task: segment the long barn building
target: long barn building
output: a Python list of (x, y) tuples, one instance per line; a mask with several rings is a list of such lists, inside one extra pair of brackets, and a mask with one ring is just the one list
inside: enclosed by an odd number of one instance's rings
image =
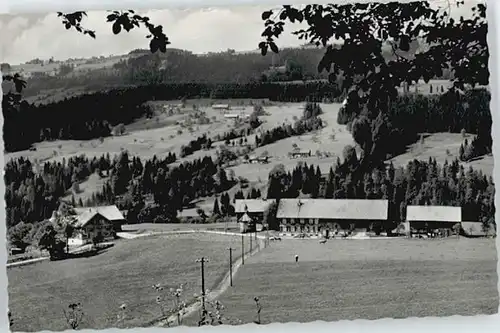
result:
[(338, 230), (348, 230), (352, 223), (356, 229), (363, 228), (367, 228), (373, 223), (378, 222), (382, 223), (388, 219), (388, 200), (342, 199), (281, 199), (278, 206), (277, 217), (280, 223), (281, 232), (287, 234), (303, 233), (311, 235), (321, 235), (328, 237)]
[(406, 224), (405, 228), (407, 231), (412, 230), (423, 232), (428, 230), (443, 229), (453, 229), (453, 226), (458, 223), (461, 224), (462, 220), (462, 207), (446, 206), (435, 206), (427, 205), (429, 206), (407, 205), (406, 220)]

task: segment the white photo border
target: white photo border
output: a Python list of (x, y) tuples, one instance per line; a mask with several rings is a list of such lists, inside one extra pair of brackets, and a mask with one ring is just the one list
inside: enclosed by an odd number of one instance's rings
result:
[[(373, 321), (365, 320), (330, 322), (318, 321), (307, 323), (276, 323), (258, 326), (251, 324), (236, 326), (224, 326), (196, 328), (199, 332), (206, 331), (221, 333), (229, 332), (250, 333), (255, 331), (272, 333), (285, 332), (290, 333), (312, 331), (318, 333), (335, 331), (345, 333), (365, 332), (376, 333), (406, 333), (435, 332), (446, 333), (473, 332), (480, 331), (486, 333), (500, 332), (500, 314), (487, 316), (485, 315), (466, 317), (459, 316), (398, 319), (387, 318)], [(71, 0), (0, 0), (0, 14), (17, 14), (38, 12), (42, 13), (62, 11), (83, 10), (88, 11), (110, 9), (156, 9), (196, 7), (253, 5), (258, 6), (266, 5), (271, 6), (289, 4), (321, 3), (321, 1), (232, 0)], [(493, 125), (492, 130), (494, 160), (500, 155), (500, 143), (495, 138), (500, 138), (500, 118), (497, 112), (499, 105), (499, 86), (498, 79), (500, 55), (498, 48), (500, 41), (500, 35), (498, 31), (500, 23), (500, 0), (487, 0), (487, 15), (489, 28), (488, 41), (490, 56), (489, 66), (490, 72), (490, 87), (492, 94), (490, 108), (492, 112)], [(7, 312), (8, 305), (7, 278), (6, 270), (0, 274), (0, 331), (5, 332), (9, 331)], [(6, 236), (6, 223), (0, 223), (0, 262), (7, 263)], [(99, 330), (104, 333), (116, 333), (125, 331), (151, 333), (163, 331), (163, 328), (135, 328), (130, 330), (116, 329)], [(191, 332), (195, 328), (188, 327), (169, 328), (168, 332), (175, 333)], [(5, 201), (0, 199), (0, 219), (5, 222)], [(500, 177), (500, 167), (495, 161), (493, 175), (496, 182)], [(5, 193), (5, 183), (0, 181), (0, 197), (3, 198)], [(497, 190), (495, 201), (495, 206), (500, 208), (500, 197)], [(1, 165), (5, 165), (3, 152), (0, 156)], [(0, 128), (3, 128), (3, 117), (0, 117)], [(0, 138), (0, 145), (3, 146), (3, 134)], [(500, 210), (496, 209), (496, 216), (500, 216)], [(497, 250), (500, 240), (496, 238)], [(365, 2), (368, 0), (353, 0), (359, 2)], [(390, 2), (386, 0), (378, 0), (378, 2)], [(93, 330), (80, 330), (87, 333)], [(338, 2), (353, 2), (343, 0)]]

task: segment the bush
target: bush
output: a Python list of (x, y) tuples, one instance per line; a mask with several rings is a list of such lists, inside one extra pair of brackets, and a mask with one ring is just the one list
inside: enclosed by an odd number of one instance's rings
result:
[(14, 246), (24, 251), (32, 242), (33, 229), (33, 225), (30, 223), (19, 222), (19, 223), (12, 227), (8, 229), (7, 233), (10, 243)]

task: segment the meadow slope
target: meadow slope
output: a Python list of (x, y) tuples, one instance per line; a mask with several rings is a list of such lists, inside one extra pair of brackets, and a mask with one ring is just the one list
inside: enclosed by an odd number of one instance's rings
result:
[[(434, 316), (492, 314), (498, 312), (499, 301), (497, 287), (497, 256), (494, 240), (486, 239), (451, 239), (426, 241), (399, 239), (395, 240), (349, 241), (336, 240), (323, 244), (310, 240), (286, 240), (272, 244), (257, 255), (248, 259), (237, 275), (233, 286), (219, 299), (226, 307), (225, 314), (231, 324), (242, 320), (245, 324), (256, 319), (255, 305), (250, 297), (258, 296), (263, 307), (261, 320), (265, 324), (272, 322), (305, 322), (317, 320), (333, 321), (340, 320), (395, 318)], [(294, 254), (300, 255), (299, 263), (294, 262)]]
[[(221, 280), (228, 269), (228, 252), (226, 248), (230, 246), (235, 249), (233, 261), (237, 259), (241, 253), (241, 237), (207, 234), (185, 234), (149, 237), (132, 240), (123, 240), (116, 242), (115, 246), (95, 257), (57, 261), (47, 261), (27, 266), (10, 268), (7, 273), (9, 281), (9, 307), (12, 312), (16, 331), (64, 330), (68, 328), (62, 311), (72, 302), (81, 302), (85, 313), (81, 328), (89, 328), (102, 329), (116, 326), (120, 304), (127, 304), (125, 325), (132, 327), (145, 325), (161, 316), (161, 312), (155, 301), (158, 294), (152, 289), (152, 285), (159, 283), (167, 290), (184, 284), (183, 300), (189, 301), (194, 299), (193, 295), (201, 291), (200, 274), (200, 264), (196, 262), (197, 258), (204, 256), (210, 260), (205, 266), (206, 288), (214, 288)], [(245, 251), (249, 251), (249, 244), (245, 244)], [(167, 304), (173, 301), (170, 297)]]
[[(61, 140), (36, 144), (36, 151), (24, 151), (6, 154), (6, 160), (22, 156), (32, 159), (40, 166), (46, 161), (58, 161), (82, 154), (91, 157), (109, 153), (113, 157), (126, 149), (132, 156), (148, 159), (155, 155), (161, 157), (171, 152), (180, 156), (181, 147), (197, 137), (204, 134), (211, 138), (229, 131), (235, 127), (234, 121), (225, 119), (222, 111), (214, 110), (210, 107), (210, 102), (224, 102), (202, 99), (187, 101), (185, 107), (180, 109), (175, 115), (169, 115), (160, 111), (152, 119), (141, 119), (127, 126), (127, 133), (122, 136), (115, 136), (87, 141)], [(258, 155), (265, 153), (269, 155), (271, 164), (238, 164), (226, 169), (234, 171), (234, 176), (247, 178), (255, 188), (265, 188), (269, 173), (275, 164), (280, 163), (288, 170), (292, 170), (300, 161), (319, 166), (324, 174), (328, 173), (329, 168), (336, 163), (337, 158), (343, 159), (343, 150), (346, 145), (356, 146), (346, 126), (337, 124), (337, 115), (341, 104), (327, 104), (321, 103), (324, 112), (321, 116), (326, 125), (323, 129), (303, 135), (287, 138), (254, 150), (251, 154)], [(461, 134), (451, 133), (426, 134), (425, 142), (418, 142), (408, 147), (407, 151), (391, 160), (395, 166), (404, 166), (412, 159), (427, 160), (433, 156), (440, 164), (458, 157), (459, 148), (465, 139)], [(303, 112), (304, 103), (273, 103), (265, 108), (267, 115), (259, 117), (264, 123), (258, 128), (257, 133), (288, 123), (293, 123)], [(76, 200), (89, 198), (93, 192), (101, 189), (105, 179), (98, 179), (93, 176), (80, 184), (81, 192), (75, 196)], [(492, 175), (493, 167), (493, 156), (484, 156), (477, 160), (462, 164), (465, 168), (472, 167), (481, 171), (487, 175)], [(184, 126), (183, 122), (193, 120), (193, 105), (205, 112), (207, 118), (211, 119), (210, 124)], [(250, 100), (232, 100), (227, 102), (233, 105), (233, 113), (249, 114), (254, 110)], [(220, 141), (213, 144), (214, 148), (208, 151), (202, 150), (180, 159), (177, 163), (207, 156), (216, 157), (217, 147), (225, 143)], [(306, 158), (290, 159), (288, 154), (296, 144), (301, 150), (310, 151), (313, 156)], [(179, 101), (155, 101), (155, 108), (161, 110), (177, 105)], [(211, 207), (213, 200), (209, 198), (201, 203), (204, 208)], [(248, 136), (248, 144), (255, 144), (255, 135)], [(328, 154), (320, 158), (315, 155), (317, 151)], [(67, 200), (72, 196), (68, 193)]]

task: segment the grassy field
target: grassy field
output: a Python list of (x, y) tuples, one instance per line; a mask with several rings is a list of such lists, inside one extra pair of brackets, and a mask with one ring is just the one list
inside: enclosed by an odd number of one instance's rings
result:
[[(82, 328), (90, 328), (101, 329), (115, 326), (120, 305), (127, 304), (127, 318), (125, 322), (128, 326), (141, 326), (159, 317), (162, 313), (155, 302), (157, 294), (150, 286), (159, 283), (167, 288), (177, 288), (180, 284), (184, 284), (184, 297), (187, 301), (193, 298), (194, 293), (201, 293), (200, 266), (195, 260), (204, 255), (210, 260), (205, 266), (206, 288), (212, 289), (219, 283), (228, 269), (228, 246), (234, 247), (234, 261), (241, 252), (241, 237), (200, 234), (149, 237), (141, 239), (117, 241), (114, 247), (95, 257), (52, 262), (48, 261), (22, 267), (8, 268), (9, 287), (9, 305), (15, 321), (14, 331), (62, 330), (67, 328), (63, 312), (71, 302), (82, 302), (85, 314)], [(246, 241), (245, 248), (249, 251), (249, 245)]]
[[(239, 319), (245, 323), (252, 322), (256, 317), (255, 305), (252, 298), (258, 295), (263, 308), (261, 316), (262, 323), (279, 322), (304, 322), (318, 320), (331, 321), (345, 319), (377, 319), (385, 317), (401, 318), (410, 317), (489, 314), (497, 313), (499, 304), (497, 285), (497, 256), (494, 240), (480, 239), (476, 240), (451, 238), (444, 240), (421, 241), (417, 240), (330, 241), (325, 245), (312, 240), (286, 240), (274, 243), (254, 257), (249, 258), (238, 272), (233, 286), (219, 298), (226, 308), (225, 315), (233, 325)], [(298, 264), (294, 262), (294, 254), (301, 256)], [(193, 323), (194, 318), (187, 321)]]
[[(176, 115), (169, 117), (165, 114), (161, 114), (148, 120), (140, 119), (135, 123), (128, 126), (126, 135), (108, 137), (101, 140), (97, 139), (85, 141), (73, 140), (58, 140), (50, 142), (43, 142), (36, 144), (36, 151), (23, 151), (6, 154), (7, 159), (16, 158), (21, 156), (30, 158), (41, 162), (54, 160), (59, 162), (64, 158), (84, 154), (90, 157), (106, 154), (115, 155), (124, 150), (128, 150), (129, 154), (140, 157), (144, 159), (151, 158), (155, 155), (160, 156), (172, 152), (179, 155), (181, 146), (188, 144), (192, 140), (204, 134), (210, 137), (230, 131), (234, 127), (233, 122), (225, 119), (222, 113), (218, 114), (210, 108), (203, 109), (212, 120), (210, 124), (202, 125), (192, 124), (192, 133), (185, 127), (176, 123), (176, 121), (188, 119), (193, 111), (186, 108), (181, 115)], [(187, 157), (190, 159), (208, 154), (215, 155), (215, 148), (208, 152), (201, 152), (194, 156)]]
[[(342, 153), (345, 146), (349, 145), (356, 146), (351, 135), (347, 130), (346, 126), (337, 124), (336, 119), (341, 104), (321, 104), (324, 114), (320, 117), (328, 123), (326, 127), (316, 132), (296, 137), (287, 138), (265, 146), (257, 148), (254, 153), (258, 155), (265, 151), (270, 155), (272, 163), (266, 164), (241, 164), (231, 168), (237, 176), (241, 176), (255, 182), (266, 183), (269, 173), (276, 163), (281, 163), (290, 171), (301, 161), (319, 166), (323, 173), (327, 173), (330, 167), (336, 163), (337, 157), (343, 158)], [(419, 142), (409, 147), (407, 152), (391, 159), (395, 166), (405, 166), (411, 160), (415, 159), (427, 161), (431, 156), (436, 159), (438, 163), (444, 163), (447, 159), (449, 162), (458, 157), (459, 147), (465, 141), (461, 134), (453, 133), (435, 133), (427, 136), (423, 144)], [(491, 175), (493, 171), (493, 156), (486, 156), (481, 159), (467, 163), (462, 163), (467, 169), (470, 165), (475, 169), (482, 170), (486, 175)], [(306, 158), (290, 159), (287, 155), (293, 148), (294, 143), (302, 150), (311, 151), (313, 156)], [(317, 150), (329, 153), (329, 157), (320, 158), (313, 155)], [(290, 107), (290, 114), (282, 111), (283, 117), (289, 117), (298, 106)], [(469, 142), (472, 137), (469, 135)]]
[[(405, 154), (400, 155), (392, 159), (393, 164), (404, 166), (411, 160), (415, 159), (420, 160), (428, 160), (430, 157), (435, 158), (438, 163), (443, 164), (447, 160), (449, 162), (459, 157), (459, 150), (460, 146), (465, 140), (460, 133), (436, 133), (428, 135), (425, 139), (423, 143), (418, 142), (410, 146)], [(492, 175), (493, 171), (493, 156), (483, 156), (482, 158), (473, 161), (460, 163), (466, 168), (472, 167), (476, 170), (480, 170), (487, 175)], [(467, 134), (467, 139), (471, 141), (472, 136)]]

